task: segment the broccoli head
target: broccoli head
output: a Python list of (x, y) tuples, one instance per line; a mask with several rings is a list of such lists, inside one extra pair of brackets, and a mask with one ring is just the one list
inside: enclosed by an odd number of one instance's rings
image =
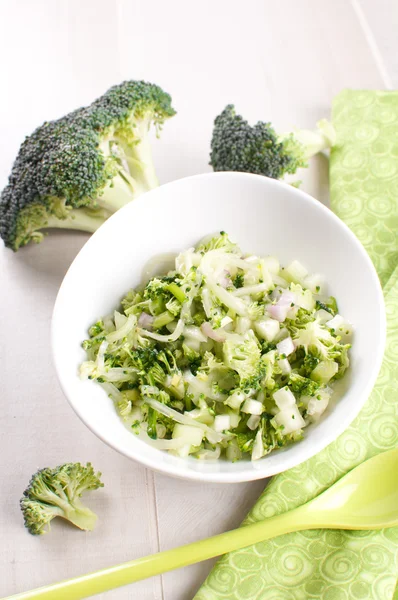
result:
[(325, 149), (332, 147), (335, 142), (335, 132), (333, 126), (326, 120), (319, 121), (317, 125), (317, 131), (300, 130), (294, 133), (278, 136), (270, 123), (259, 122), (252, 126), (240, 116), (235, 113), (234, 105), (228, 105), (215, 120), (211, 144), (210, 164), (215, 171), (237, 171), (254, 173), (278, 179), (287, 174), (294, 174), (298, 168), (307, 166), (307, 159)]
[(81, 108), (55, 121), (45, 123), (28, 136), (22, 144), (13, 166), (9, 181), (0, 198), (0, 234), (7, 246), (15, 250), (31, 241), (39, 242), (43, 239), (42, 229), (53, 227), (76, 229), (93, 232), (115, 211), (144, 192), (158, 185), (151, 154), (148, 132), (152, 123), (158, 133), (165, 120), (175, 114), (169, 95), (156, 85), (140, 81), (126, 81), (113, 87), (87, 107)]
[(31, 534), (40, 535), (47, 532), (50, 528), (50, 521), (56, 517), (61, 517), (68, 520), (80, 529), (90, 531), (94, 529), (97, 517), (92, 511), (83, 505), (80, 499), (83, 492), (96, 489), (103, 486), (100, 480), (101, 473), (95, 473), (90, 462), (85, 466), (78, 463), (69, 463), (55, 468), (43, 468), (33, 475), (28, 487), (25, 491), (20, 502), (25, 525)]

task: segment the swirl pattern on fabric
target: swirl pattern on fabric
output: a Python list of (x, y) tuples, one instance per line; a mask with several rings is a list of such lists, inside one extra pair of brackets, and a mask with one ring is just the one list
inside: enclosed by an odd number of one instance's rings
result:
[[(398, 406), (396, 386), (398, 377), (398, 92), (361, 91), (345, 90), (333, 100), (333, 122), (337, 131), (337, 145), (331, 156), (330, 172), (332, 209), (346, 222), (362, 242), (374, 262), (384, 289), (388, 324), (387, 346), (382, 368), (375, 387), (363, 410), (350, 427), (331, 445), (307, 462), (274, 478), (270, 483), (246, 519), (245, 524), (255, 522), (289, 510), (319, 494), (349, 470), (374, 455), (398, 445)], [(311, 600), (393, 600), (398, 571), (398, 528), (380, 531), (364, 532), (330, 531), (322, 530), (292, 533), (224, 556), (217, 564), (196, 596), (194, 600)], [(290, 492), (300, 488), (300, 498)]]

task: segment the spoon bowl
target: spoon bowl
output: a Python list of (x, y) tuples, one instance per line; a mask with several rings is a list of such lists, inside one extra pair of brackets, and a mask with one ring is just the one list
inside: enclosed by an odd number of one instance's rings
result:
[(308, 503), (299, 508), (295, 512), (302, 512), (312, 524), (315, 518), (319, 519), (319, 527), (328, 528), (330, 524), (337, 529), (375, 529), (398, 526), (398, 448), (388, 452), (382, 453), (363, 463), (348, 473), (327, 490)]

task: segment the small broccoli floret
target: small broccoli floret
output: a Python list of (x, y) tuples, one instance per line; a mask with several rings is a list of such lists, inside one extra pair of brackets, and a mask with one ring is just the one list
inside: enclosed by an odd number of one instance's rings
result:
[(190, 369), (194, 376), (198, 371), (201, 366), (202, 361), (202, 357), (199, 352), (197, 352), (183, 343), (182, 346), (183, 353), (187, 360)]
[(348, 352), (351, 347), (351, 344), (344, 344), (336, 343), (334, 347), (329, 350), (328, 357), (329, 359), (335, 361), (338, 365), (338, 372), (335, 374), (334, 379), (339, 379), (343, 377), (350, 364)]
[(237, 272), (236, 276), (233, 278), (232, 282), (235, 288), (238, 289), (243, 287), (244, 285), (244, 274), (242, 270), (241, 272)]
[(328, 301), (322, 302), (318, 300), (316, 302), (316, 309), (318, 310), (322, 309), (328, 312), (334, 316), (338, 313), (338, 308), (336, 299), (332, 296), (327, 300)]
[(210, 250), (221, 249), (226, 252), (232, 253), (241, 254), (241, 250), (237, 244), (231, 241), (227, 233), (222, 230), (218, 235), (212, 236), (208, 236), (199, 243), (196, 249), (196, 252), (203, 253), (210, 251)]
[(83, 505), (80, 499), (83, 492), (96, 489), (104, 486), (100, 479), (101, 473), (95, 473), (90, 462), (85, 466), (79, 463), (69, 463), (55, 468), (47, 468), (40, 470), (32, 476), (31, 480), (20, 502), (25, 525), (31, 534), (40, 535), (50, 530), (50, 521), (56, 517), (61, 517), (69, 521), (82, 530), (90, 531), (94, 529), (98, 517), (89, 509)]
[(292, 372), (289, 376), (288, 384), (294, 392), (300, 396), (314, 396), (319, 389), (319, 384), (312, 380), (297, 373)]
[(254, 173), (278, 179), (287, 174), (294, 174), (298, 168), (307, 166), (307, 159), (325, 149), (332, 147), (335, 142), (335, 132), (333, 127), (327, 120), (322, 120), (317, 123), (317, 131), (300, 130), (296, 132), (280, 136), (275, 131), (270, 123), (259, 122), (252, 126), (240, 116), (236, 114), (233, 105), (228, 105), (215, 120), (211, 146), (210, 164), (215, 171), (238, 171)]
[(296, 347), (304, 348), (305, 352), (307, 353), (311, 350), (319, 354), (320, 357), (327, 358), (328, 354), (329, 348), (334, 345), (335, 340), (329, 331), (316, 320), (309, 322), (303, 327), (296, 329), (293, 333), (293, 337)]
[(144, 192), (158, 185), (153, 163), (148, 135), (149, 129), (152, 123), (158, 132), (165, 120), (175, 114), (169, 95), (156, 85), (140, 81), (127, 81), (113, 87), (87, 107), (79, 109), (56, 121), (45, 123), (23, 142), (13, 166), (8, 184), (2, 193), (0, 201), (0, 235), (7, 246), (15, 250), (31, 241), (40, 242), (43, 237), (41, 230), (52, 227), (75, 229), (93, 232), (114, 212)]
[(253, 331), (249, 330), (244, 336), (232, 335), (224, 342), (223, 349), (223, 353), (225, 362), (228, 367), (236, 371), (239, 375), (241, 387), (245, 388), (250, 387), (257, 387), (258, 382), (265, 374), (265, 366), (261, 359), (261, 350), (257, 339)]
[(238, 433), (236, 436), (236, 442), (239, 449), (242, 453), (250, 452), (253, 446), (255, 436), (255, 432), (250, 430), (247, 431), (243, 433)]

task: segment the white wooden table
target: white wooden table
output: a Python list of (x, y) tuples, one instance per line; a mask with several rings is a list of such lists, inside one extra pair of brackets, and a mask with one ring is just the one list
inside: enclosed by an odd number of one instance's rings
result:
[[(213, 119), (227, 103), (233, 103), (249, 119), (271, 120), (281, 131), (295, 126), (312, 127), (318, 118), (329, 115), (332, 97), (344, 87), (388, 88), (398, 83), (397, 41), (398, 7), (392, 0), (246, 0), (202, 0), (194, 3), (181, 0), (2, 0), (0, 7), (1, 92), (0, 97), (0, 184), (4, 185), (20, 141), (44, 120), (52, 119), (93, 100), (113, 84), (128, 78), (154, 81), (171, 93), (178, 115), (165, 126), (161, 140), (154, 143), (155, 160), (161, 183), (208, 170), (209, 143)], [(0, 396), (1, 400), (0, 485), (0, 597), (195, 540), (238, 525), (263, 488), (264, 482), (222, 486), (187, 483), (155, 474), (118, 455), (92, 435), (71, 410), (58, 386), (51, 360), (49, 329), (55, 295), (67, 268), (88, 237), (84, 234), (59, 233), (49, 236), (42, 245), (26, 247), (16, 255), (0, 246)], [(23, 528), (18, 501), (32, 473), (38, 468), (74, 460), (90, 461), (103, 472), (105, 487), (86, 499), (100, 517), (97, 531), (86, 535), (63, 523), (54, 522), (52, 534), (39, 538), (31, 536)], [(190, 600), (212, 565), (204, 563), (100, 596), (113, 599)], [(315, 159), (304, 177), (303, 188), (323, 201), (327, 201), (327, 160), (322, 157)]]

